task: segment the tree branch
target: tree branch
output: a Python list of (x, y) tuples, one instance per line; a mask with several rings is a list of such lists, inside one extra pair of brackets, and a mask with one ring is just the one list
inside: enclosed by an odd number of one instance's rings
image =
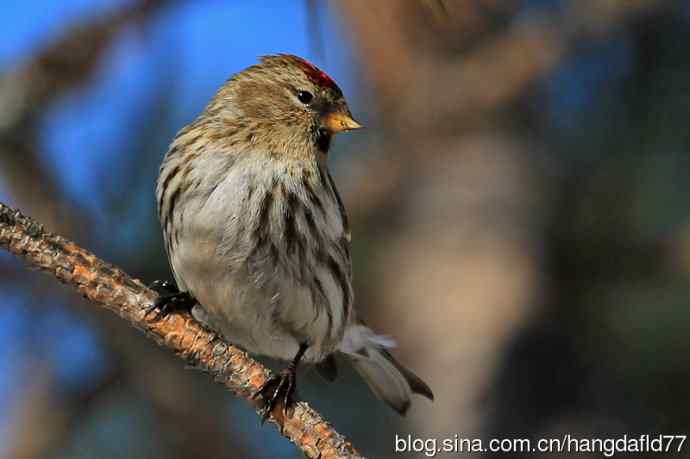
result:
[[(270, 376), (270, 371), (239, 349), (226, 343), (221, 337), (204, 329), (188, 314), (172, 313), (160, 320), (153, 314), (145, 315), (146, 310), (156, 298), (156, 294), (137, 279), (133, 279), (119, 269), (101, 260), (91, 253), (65, 238), (46, 232), (40, 224), (0, 202), (0, 246), (23, 259), (31, 265), (53, 274), (58, 280), (73, 287), (88, 299), (102, 305), (144, 332), (160, 345), (172, 350), (190, 364), (211, 374), (214, 379), (257, 408), (257, 402), (250, 397)], [(337, 432), (315, 411), (303, 402), (297, 402), (292, 417), (285, 419), (279, 409), (272, 414), (271, 420), (279, 426), (281, 433), (298, 447), (309, 458), (333, 459), (340, 458), (362, 458), (350, 442)]]
[[(78, 219), (80, 210), (66, 205), (58, 187), (55, 186), (54, 167), (41, 160), (37, 147), (37, 121), (48, 107), (67, 92), (78, 88), (92, 78), (107, 55), (107, 51), (127, 27), (142, 25), (154, 15), (170, 4), (172, 0), (139, 0), (108, 14), (102, 15), (85, 23), (73, 24), (51, 42), (8, 69), (0, 71), (0, 173), (7, 182), (10, 194), (15, 194), (21, 201), (22, 206), (56, 231), (62, 232)], [(38, 180), (43, 185), (39, 187), (30, 185)]]
[[(437, 14), (442, 5), (434, 2), (382, 0), (375, 2), (352, 0), (336, 3), (350, 29), (360, 52), (365, 78), (372, 84), (390, 133), (384, 137), (389, 153), (376, 155), (358, 154), (363, 158), (382, 158), (368, 160), (350, 194), (345, 190), (345, 201), (351, 194), (350, 218), (356, 220), (398, 202), (402, 189), (409, 189), (410, 177), (419, 176), (419, 166), (451, 160), (456, 151), (437, 148), (431, 151), (424, 139), (437, 141), (440, 136), (456, 138), (484, 123), (533, 84), (551, 71), (581, 43), (602, 38), (641, 16), (669, 8), (679, 8), (679, 4), (668, 0), (582, 0), (560, 14), (534, 16), (529, 25), (508, 28), (498, 34), (486, 34), (480, 45), (468, 46), (464, 52), (457, 52), (457, 44), (448, 37), (462, 37), (468, 30), (479, 36), (486, 27), (477, 11), (477, 1), (445, 2), (454, 9), (451, 22), (442, 27), (425, 13)], [(438, 38), (434, 40), (420, 39), (424, 32)], [(391, 166), (390, 154), (398, 159)]]
[(30, 119), (41, 113), (45, 107), (65, 92), (82, 84), (94, 73), (108, 49), (124, 28), (134, 23), (143, 22), (153, 13), (170, 4), (170, 0), (141, 0), (109, 15), (98, 18), (85, 24), (76, 24), (58, 37), (55, 41), (11, 70), (0, 75), (0, 135), (5, 135), (28, 123)]

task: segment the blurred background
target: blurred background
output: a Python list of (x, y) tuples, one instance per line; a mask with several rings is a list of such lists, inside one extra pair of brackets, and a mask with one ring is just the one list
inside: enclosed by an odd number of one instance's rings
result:
[[(399, 341), (395, 354), (431, 384), (437, 401), (417, 399), (404, 419), (379, 402), (348, 368), (331, 385), (309, 372), (300, 381), (300, 393), (370, 458), (394, 457), (394, 434), (422, 437), (553, 437), (568, 433), (580, 437), (608, 437), (625, 434), (688, 434), (690, 423), (690, 41), (690, 2), (651, 0), (422, 0), (396, 1), (48, 0), (0, 2), (0, 198), (146, 282), (170, 277), (155, 214), (154, 183), (162, 156), (176, 131), (194, 118), (225, 79), (267, 53), (295, 53), (313, 61), (340, 82), (354, 113), (369, 129), (338, 138), (329, 162), (352, 218), (357, 306), (369, 324)], [(295, 458), (300, 454), (271, 427), (262, 427), (250, 408), (112, 315), (0, 251), (0, 458)], [(672, 457), (690, 457), (688, 445)]]

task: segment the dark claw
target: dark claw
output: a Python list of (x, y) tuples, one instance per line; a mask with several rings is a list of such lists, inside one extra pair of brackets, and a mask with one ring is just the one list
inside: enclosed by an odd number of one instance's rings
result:
[(195, 299), (187, 292), (179, 292), (160, 295), (154, 302), (145, 312), (145, 316), (148, 316), (151, 312), (156, 311), (155, 319), (159, 320), (174, 311), (190, 311), (191, 309), (196, 303)]
[(288, 418), (291, 414), (291, 410), (296, 401), (294, 395), (296, 388), (296, 368), (288, 367), (279, 374), (272, 377), (252, 396), (253, 399), (260, 397), (265, 400), (264, 406), (260, 411), (261, 419), (262, 426), (277, 406), (282, 402), (282, 411), (284, 418)]
[(179, 292), (179, 289), (177, 285), (174, 281), (166, 280), (157, 280), (152, 282), (149, 286), (149, 288), (155, 291), (161, 295), (165, 295)]

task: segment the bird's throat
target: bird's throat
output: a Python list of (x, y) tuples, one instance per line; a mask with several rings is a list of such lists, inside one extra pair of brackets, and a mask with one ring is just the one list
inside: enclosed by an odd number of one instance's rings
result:
[(332, 135), (324, 128), (320, 128), (316, 130), (314, 141), (319, 151), (325, 155), (327, 155), (331, 144), (331, 139)]

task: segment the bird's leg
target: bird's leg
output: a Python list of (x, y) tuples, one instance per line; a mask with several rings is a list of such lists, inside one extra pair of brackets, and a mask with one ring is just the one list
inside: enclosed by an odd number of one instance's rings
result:
[(156, 319), (160, 319), (171, 312), (176, 311), (190, 311), (192, 307), (196, 304), (196, 300), (187, 292), (181, 292), (174, 281), (166, 281), (157, 280), (150, 284), (148, 287), (157, 292), (159, 296), (150, 307), (146, 310), (145, 315), (149, 315), (152, 311), (157, 310), (156, 315)]
[(287, 367), (278, 374), (272, 377), (254, 394), (252, 398), (256, 398), (260, 396), (266, 401), (261, 411), (262, 419), (262, 424), (266, 421), (278, 403), (282, 402), (283, 406), (283, 414), (286, 419), (290, 409), (295, 403), (294, 396), (296, 385), (297, 368), (302, 358), (308, 347), (307, 343), (302, 343), (299, 347), (298, 351), (294, 358)]

